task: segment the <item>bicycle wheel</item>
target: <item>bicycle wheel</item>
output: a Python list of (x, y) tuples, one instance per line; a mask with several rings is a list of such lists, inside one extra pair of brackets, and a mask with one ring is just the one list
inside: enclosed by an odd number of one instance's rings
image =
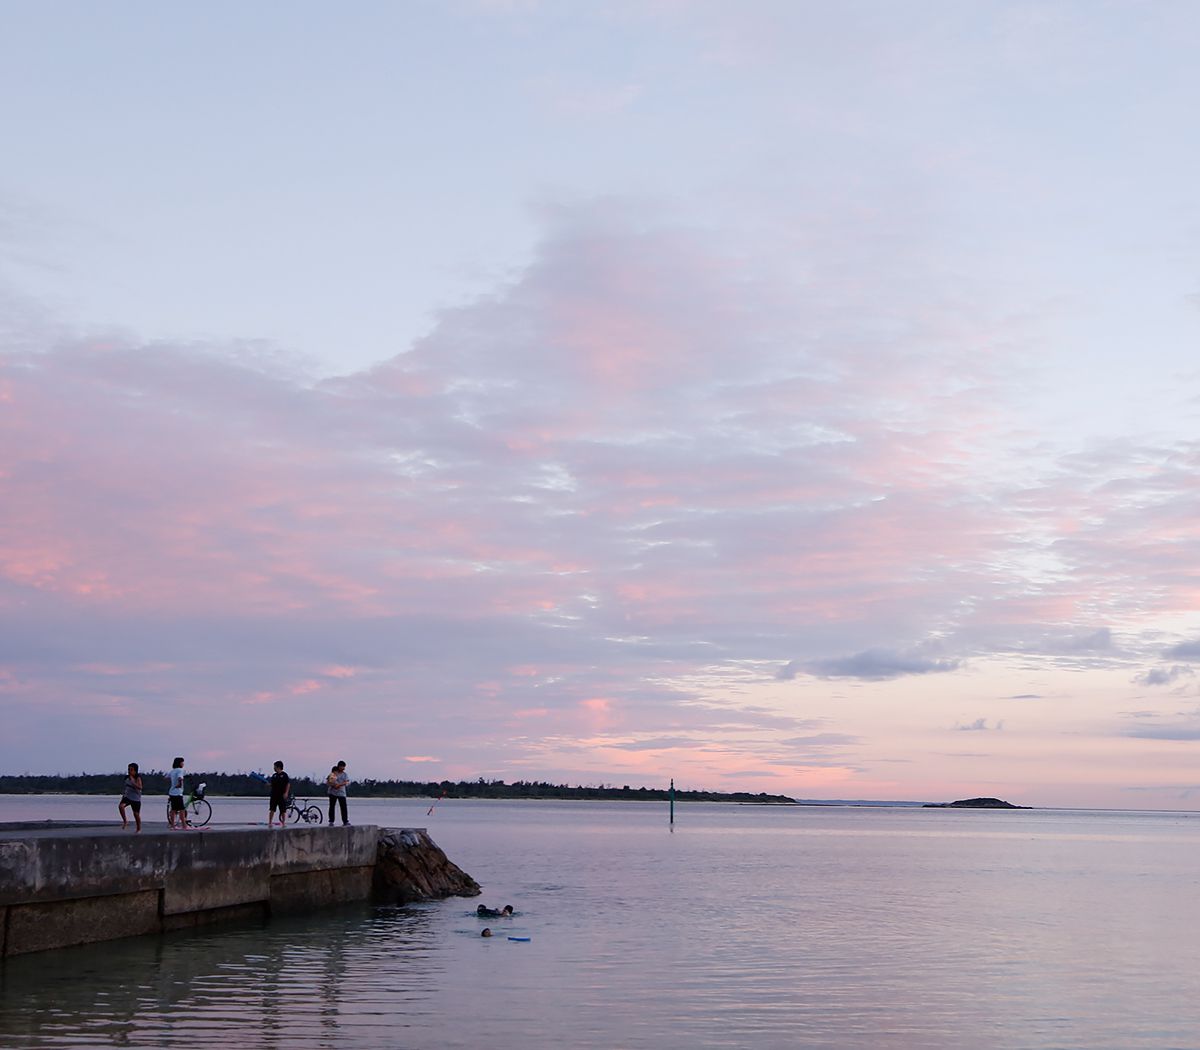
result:
[(198, 827), (206, 826), (211, 818), (211, 806), (206, 799), (194, 799), (189, 807), (188, 820), (191, 825)]
[(310, 805), (300, 813), (307, 824), (321, 824), (323, 819), (320, 808), (314, 805)]

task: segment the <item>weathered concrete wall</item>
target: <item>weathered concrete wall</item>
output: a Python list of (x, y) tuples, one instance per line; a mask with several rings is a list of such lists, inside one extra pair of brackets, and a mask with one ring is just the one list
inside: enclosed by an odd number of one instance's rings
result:
[[(114, 833), (112, 826), (16, 829), (0, 825), (0, 954), (4, 956), (249, 917), (306, 910), (332, 904), (370, 898), (383, 838), (389, 843), (389, 862), (426, 875), (415, 893), (393, 894), (391, 900), (476, 892), (479, 888), (445, 857), (424, 831), (381, 830), (375, 827), (297, 827), (275, 832), (260, 827), (208, 829), (190, 832), (148, 831), (140, 835)], [(454, 871), (467, 881), (443, 878)]]
[(71, 945), (155, 932), (161, 927), (159, 893), (153, 889), (107, 896), (33, 903), (9, 906), (4, 949), (5, 955), (14, 955)]
[(294, 873), (272, 877), (270, 889), (270, 909), (273, 914), (307, 911), (321, 906), (370, 898), (374, 869), (372, 865), (337, 869)]
[(164, 909), (167, 914), (239, 904), (269, 898), (269, 880), (273, 875), (374, 865), (379, 829), (371, 826), (353, 827), (301, 827), (272, 832), (264, 828), (216, 828), (187, 832), (148, 831), (140, 835), (116, 835), (89, 828), (29, 832), (13, 837), (0, 834), (0, 905), (122, 894), (144, 889), (161, 889), (165, 892)]

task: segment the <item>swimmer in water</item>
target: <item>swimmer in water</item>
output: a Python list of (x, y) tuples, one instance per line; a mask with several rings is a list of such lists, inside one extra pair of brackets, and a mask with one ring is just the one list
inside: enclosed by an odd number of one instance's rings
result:
[(497, 910), (481, 904), (477, 908), (477, 917), (495, 918), (500, 917), (512, 917), (514, 910), (512, 905), (506, 905), (503, 909)]
[(492, 932), (490, 928), (484, 928), (481, 932), (481, 937), (489, 937), (489, 938), (493, 936)]

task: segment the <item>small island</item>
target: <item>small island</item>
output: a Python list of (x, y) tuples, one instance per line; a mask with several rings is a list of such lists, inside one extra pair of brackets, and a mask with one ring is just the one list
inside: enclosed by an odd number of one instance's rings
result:
[(994, 797), (978, 797), (946, 803), (926, 803), (922, 808), (960, 808), (983, 809), (1030, 809), (1034, 807), (1019, 806)]

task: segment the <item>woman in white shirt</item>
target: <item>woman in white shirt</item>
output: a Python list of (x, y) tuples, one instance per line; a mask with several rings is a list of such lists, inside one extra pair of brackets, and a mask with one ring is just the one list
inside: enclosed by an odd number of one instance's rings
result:
[(186, 829), (188, 825), (184, 797), (184, 757), (176, 757), (173, 762), (173, 766), (169, 773), (170, 784), (168, 794), (169, 807), (168, 814), (169, 827), (173, 830), (176, 826), (176, 814), (178, 814), (181, 829)]

